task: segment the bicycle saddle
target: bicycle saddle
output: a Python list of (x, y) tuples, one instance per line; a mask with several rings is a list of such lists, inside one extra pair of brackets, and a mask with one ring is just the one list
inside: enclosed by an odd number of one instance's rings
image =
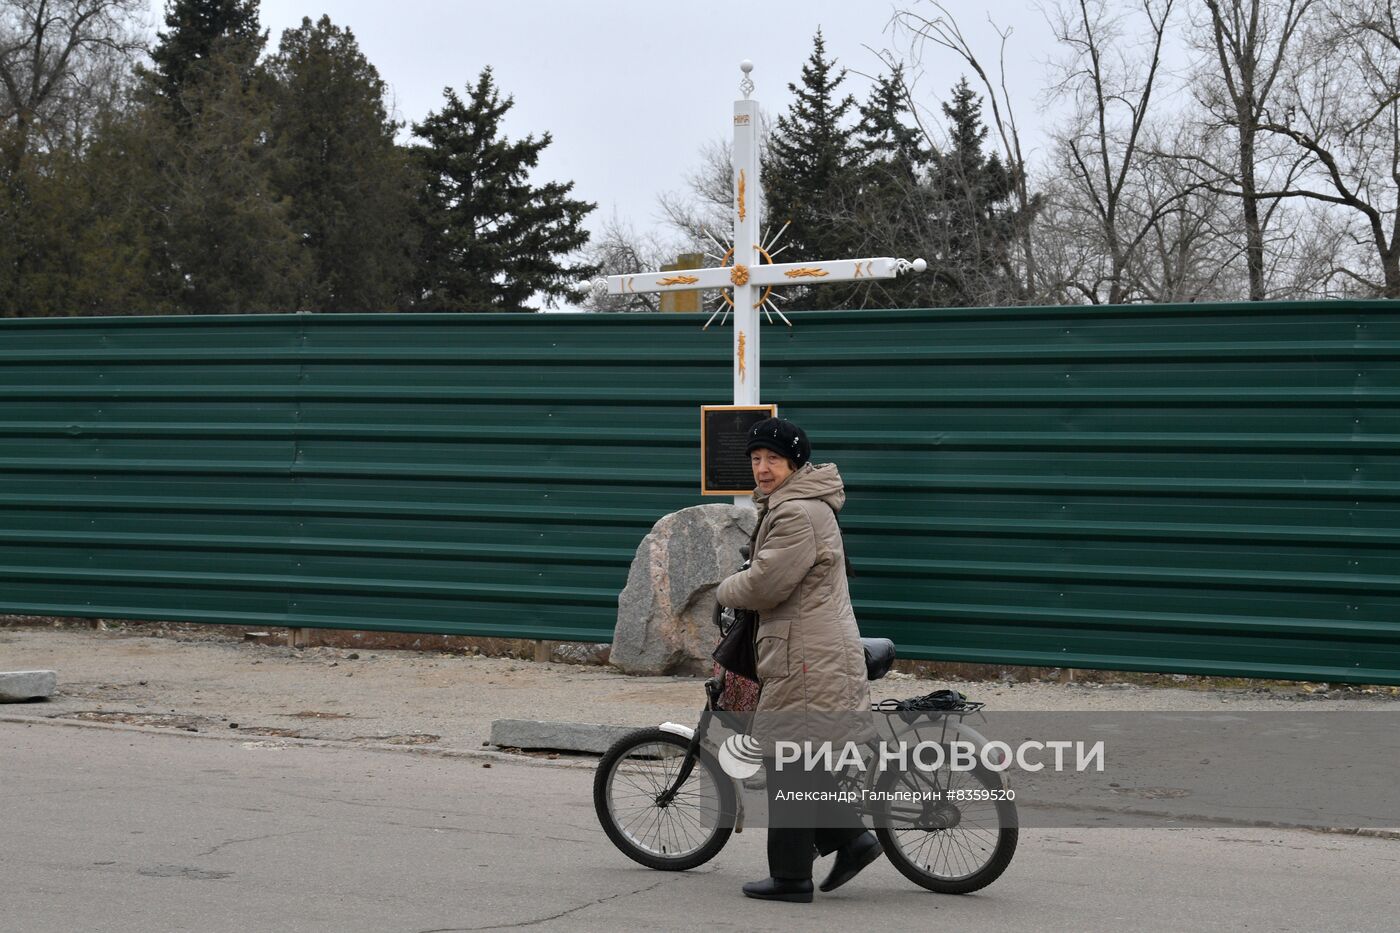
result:
[(868, 680), (873, 681), (883, 678), (890, 670), (896, 656), (895, 646), (891, 639), (883, 638), (868, 638), (862, 637), (861, 640), (864, 651)]

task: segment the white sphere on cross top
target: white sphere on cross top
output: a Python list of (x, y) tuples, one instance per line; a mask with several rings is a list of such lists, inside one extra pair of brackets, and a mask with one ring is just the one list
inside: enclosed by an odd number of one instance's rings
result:
[(925, 260), (921, 258), (916, 258), (912, 264), (913, 270), (917, 273), (923, 273), (927, 268), (927, 264)]
[(752, 72), (754, 66), (750, 60), (746, 59), (740, 62), (739, 67), (743, 73), (748, 74)]

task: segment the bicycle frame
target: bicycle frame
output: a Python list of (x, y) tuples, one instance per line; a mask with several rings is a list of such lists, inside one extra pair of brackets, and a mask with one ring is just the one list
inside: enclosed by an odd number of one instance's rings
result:
[(676, 723), (666, 722), (659, 725), (662, 730), (689, 737), (690, 743), (673, 784), (656, 798), (658, 805), (664, 806), (672, 802), (679, 791), (691, 774), (712, 718), (723, 690), (723, 680), (718, 677), (711, 677), (705, 681), (707, 701), (699, 723), (694, 730)]
[[(689, 742), (683, 761), (671, 786), (656, 797), (657, 804), (663, 806), (672, 802), (692, 773), (715, 713), (722, 712), (717, 705), (723, 690), (723, 681), (719, 676), (705, 680), (707, 701), (698, 724), (693, 728), (667, 721), (660, 724), (659, 729), (687, 738)], [(938, 722), (941, 732), (938, 742), (942, 744), (948, 741), (950, 728), (961, 740), (970, 742), (979, 754), (989, 740), (962, 720), (971, 711), (949, 710), (919, 712), (918, 716), (934, 719)], [(872, 768), (866, 768), (863, 786), (868, 790), (878, 778), (878, 772)], [(1004, 771), (1001, 776), (1003, 786), (1008, 782)], [(875, 815), (861, 808), (862, 815)], [(919, 731), (916, 725), (913, 732), (919, 737)]]

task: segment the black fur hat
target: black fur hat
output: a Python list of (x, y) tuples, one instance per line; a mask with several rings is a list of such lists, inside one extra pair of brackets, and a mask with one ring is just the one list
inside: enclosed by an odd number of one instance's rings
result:
[(792, 461), (798, 470), (811, 460), (811, 446), (805, 433), (801, 428), (789, 421), (777, 417), (764, 420), (758, 423), (750, 430), (746, 453), (752, 453), (755, 449), (762, 448), (772, 450)]

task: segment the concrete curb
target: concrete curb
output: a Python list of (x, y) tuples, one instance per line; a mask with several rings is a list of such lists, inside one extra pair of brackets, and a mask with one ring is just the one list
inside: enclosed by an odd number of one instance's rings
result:
[(603, 754), (620, 738), (638, 728), (630, 726), (575, 722), (510, 719), (493, 720), (490, 735), (490, 743), (501, 748), (548, 749)]
[(596, 770), (596, 760), (538, 758), (487, 749), (455, 749), (428, 745), (414, 746), (358, 741), (301, 738), (232, 733), (228, 735), (208, 732), (197, 733), (119, 723), (107, 723), (65, 719), (58, 717), (3, 715), (0, 722), (28, 725), (46, 725), (116, 731), (183, 739), (209, 740), (268, 748), (293, 747), (339, 749), (356, 749), (450, 759), (460, 759), (507, 763), (528, 766)]
[(51, 670), (27, 670), (23, 671), (0, 671), (0, 702), (7, 703), (22, 702), (51, 697), (55, 693), (57, 681), (56, 671)]

